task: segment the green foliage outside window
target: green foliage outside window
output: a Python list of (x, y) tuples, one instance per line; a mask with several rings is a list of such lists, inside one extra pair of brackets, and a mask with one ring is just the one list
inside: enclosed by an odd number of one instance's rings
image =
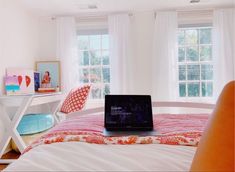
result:
[(213, 97), (213, 68), (212, 45), (212, 27), (196, 27), (194, 28), (183, 28), (179, 29), (178, 36), (178, 65), (179, 63), (178, 69), (179, 91), (179, 97)]
[(89, 84), (93, 85), (92, 86), (91, 94), (90, 98), (95, 99), (103, 99), (106, 94), (110, 94), (110, 70), (109, 49), (109, 37), (106, 33), (102, 35), (79, 35), (78, 37), (79, 63), (79, 67), (80, 65), (79, 71), (80, 83)]

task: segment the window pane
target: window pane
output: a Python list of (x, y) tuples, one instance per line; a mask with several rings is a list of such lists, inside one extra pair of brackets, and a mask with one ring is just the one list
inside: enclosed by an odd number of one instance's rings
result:
[(81, 66), (85, 66), (89, 65), (89, 55), (88, 51), (81, 51), (80, 54), (80, 64)]
[(198, 83), (188, 83), (188, 96), (191, 97), (199, 97), (200, 93), (200, 84)]
[(186, 80), (186, 65), (179, 65), (179, 80)]
[(93, 49), (98, 50), (96, 49), (101, 49), (101, 35), (94, 35), (90, 36), (90, 48)]
[(213, 95), (213, 83), (211, 82), (202, 82), (202, 96), (205, 97), (212, 97)]
[(78, 35), (77, 39), (78, 49), (79, 58), (77, 63), (79, 63), (79, 74), (76, 79), (80, 81), (80, 83), (92, 84), (92, 86), (91, 93), (89, 97), (92, 99), (101, 99), (105, 97), (103, 96), (110, 93), (110, 73), (109, 46), (109, 34), (98, 33), (94, 35)]
[(110, 94), (110, 86), (106, 84), (104, 88), (103, 96), (106, 97), (104, 96)]
[(200, 29), (200, 44), (210, 44), (211, 42), (211, 29)]
[(188, 65), (187, 68), (187, 79), (190, 80), (200, 80), (200, 65)]
[(109, 49), (109, 36), (107, 35), (102, 35), (102, 49)]
[(109, 51), (103, 51), (102, 53), (103, 61), (103, 65), (109, 65), (110, 64), (109, 59)]
[(90, 51), (91, 61), (91, 65), (100, 65), (101, 63), (101, 55), (100, 51)]
[(213, 65), (201, 65), (201, 79), (204, 80), (212, 80), (213, 78)]
[(103, 68), (103, 82), (106, 83), (110, 83), (110, 72), (109, 68)]
[(181, 62), (185, 60), (185, 48), (179, 48), (178, 51), (178, 61)]
[(179, 93), (180, 97), (185, 97), (186, 95), (186, 83), (180, 83), (179, 86)]
[(196, 46), (194, 47), (188, 47), (186, 51), (187, 62), (188, 61), (198, 61), (199, 59), (198, 47)]
[(87, 50), (89, 47), (89, 43), (88, 36), (78, 36), (78, 46), (80, 50)]
[(79, 74), (80, 78), (79, 81), (80, 79), (80, 83), (89, 83), (89, 70), (87, 69), (80, 69), (79, 73), (81, 74)]
[(195, 29), (189, 29), (191, 30), (186, 30), (185, 33), (186, 44), (198, 44), (198, 31)]
[(91, 93), (91, 97), (94, 99), (101, 99), (101, 90), (100, 86), (93, 85), (92, 88)]
[(90, 71), (90, 75), (91, 73), (90, 78), (92, 83), (102, 82), (101, 81), (101, 69), (99, 68), (92, 68)]
[(211, 97), (213, 93), (213, 66), (212, 61), (213, 63), (212, 48), (213, 50), (212, 43), (212, 27), (205, 28), (199, 27), (192, 28), (180, 28), (178, 32), (178, 65), (179, 97)]
[(200, 49), (200, 60), (203, 61), (211, 61), (212, 59), (212, 47), (210, 46), (201, 46)]
[(178, 36), (178, 43), (179, 45), (183, 45), (185, 42), (184, 31), (179, 31)]

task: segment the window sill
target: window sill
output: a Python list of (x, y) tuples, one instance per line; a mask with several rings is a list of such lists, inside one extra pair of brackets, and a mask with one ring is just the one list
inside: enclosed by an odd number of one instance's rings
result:
[(205, 103), (215, 103), (216, 101), (214, 97), (179, 97), (176, 99), (177, 101), (190, 102)]

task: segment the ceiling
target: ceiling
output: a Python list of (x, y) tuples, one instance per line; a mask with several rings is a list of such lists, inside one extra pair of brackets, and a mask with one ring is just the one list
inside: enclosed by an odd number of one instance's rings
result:
[[(103, 13), (110, 12), (133, 11), (158, 10), (175, 9), (189, 9), (193, 8), (194, 9), (222, 7), (228, 7), (235, 4), (235, 0), (200, 0), (200, 3), (194, 4), (189, 3), (190, 0), (20, 0), (21, 3), (29, 9), (38, 15), (43, 16), (71, 15), (73, 14), (98, 13), (98, 12)], [(98, 7), (97, 9), (87, 9), (87, 5), (94, 5)]]

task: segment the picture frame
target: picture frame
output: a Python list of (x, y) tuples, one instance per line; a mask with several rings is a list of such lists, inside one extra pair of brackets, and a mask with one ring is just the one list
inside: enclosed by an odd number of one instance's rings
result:
[(58, 91), (62, 90), (61, 89), (61, 68), (60, 61), (36, 61), (35, 65), (35, 69), (40, 75), (40, 88), (50, 89), (51, 88), (55, 89), (59, 89)]

